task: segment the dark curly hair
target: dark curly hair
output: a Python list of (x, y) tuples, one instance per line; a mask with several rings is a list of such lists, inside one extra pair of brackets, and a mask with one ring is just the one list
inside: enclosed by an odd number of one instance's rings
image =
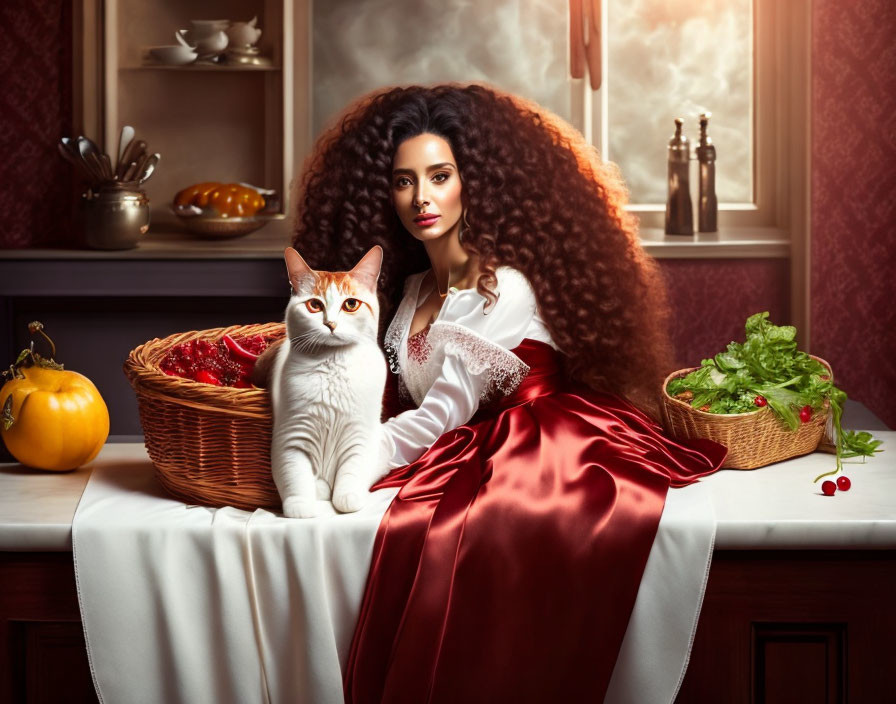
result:
[(449, 142), (459, 170), (466, 223), (461, 246), (480, 257), (479, 292), (494, 302), (495, 269), (505, 264), (522, 272), (532, 285), (543, 320), (564, 357), (567, 374), (597, 390), (621, 394), (656, 417), (661, 380), (670, 369), (666, 295), (655, 262), (645, 254), (638, 240), (636, 222), (623, 208), (628, 195), (614, 165), (603, 162), (596, 151), (572, 125), (534, 103), (487, 86), (446, 84), (392, 88), (375, 92), (352, 104), (332, 127), (320, 137), (306, 163), (298, 193), (294, 245), (315, 270), (349, 270), (374, 243), (382, 246), (386, 253), (380, 280), (381, 320), (385, 325), (400, 300), (405, 277), (430, 267), (424, 248), (402, 225), (391, 202), (392, 159), (396, 149), (403, 140), (426, 132), (441, 136)]

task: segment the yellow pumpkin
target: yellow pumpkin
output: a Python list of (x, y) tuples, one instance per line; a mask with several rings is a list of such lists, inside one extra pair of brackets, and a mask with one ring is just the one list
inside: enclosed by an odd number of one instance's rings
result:
[(24, 378), (9, 379), (0, 390), (0, 433), (7, 448), (18, 461), (27, 466), (54, 471), (65, 471), (79, 467), (96, 457), (108, 437), (110, 424), (108, 410), (104, 401), (94, 384), (78, 372), (46, 368), (36, 365), (17, 369)]

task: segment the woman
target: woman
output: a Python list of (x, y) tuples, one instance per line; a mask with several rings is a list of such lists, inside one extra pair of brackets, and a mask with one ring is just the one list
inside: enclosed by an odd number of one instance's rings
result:
[(384, 322), (395, 312), (383, 341), (406, 409), (383, 424), (384, 469), (394, 470), (374, 487), (401, 486), (381, 524), (345, 680), (346, 701), (601, 701), (610, 677), (670, 484), (680, 486), (719, 468), (726, 450), (712, 442), (681, 444), (665, 437), (652, 417), (661, 380), (669, 370), (664, 301), (656, 270), (640, 248), (633, 222), (623, 210), (624, 191), (616, 175), (574, 129), (536, 105), (487, 87), (445, 85), (385, 90), (359, 101), (319, 143), (305, 170), (295, 244), (315, 269), (340, 270), (376, 243), (387, 252), (380, 280)]

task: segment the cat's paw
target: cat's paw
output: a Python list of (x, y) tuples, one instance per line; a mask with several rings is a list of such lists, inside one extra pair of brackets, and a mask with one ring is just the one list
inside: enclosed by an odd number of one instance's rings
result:
[(290, 496), (282, 501), (283, 515), (290, 518), (312, 518), (323, 514), (323, 507), (321, 503), (316, 500), (298, 496)]
[(332, 500), (333, 506), (339, 511), (343, 513), (355, 512), (361, 509), (365, 505), (368, 494), (352, 490), (342, 492), (334, 492)]

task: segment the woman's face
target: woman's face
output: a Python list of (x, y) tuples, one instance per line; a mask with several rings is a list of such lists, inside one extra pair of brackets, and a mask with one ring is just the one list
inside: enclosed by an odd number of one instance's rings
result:
[(461, 183), (455, 159), (449, 144), (446, 140), (436, 135), (426, 133), (408, 139), (401, 143), (397, 149), (393, 160), (392, 189), (393, 204), (403, 225), (417, 239), (423, 241), (432, 240), (446, 235), (452, 236), (458, 233), (463, 212), (461, 197)]

